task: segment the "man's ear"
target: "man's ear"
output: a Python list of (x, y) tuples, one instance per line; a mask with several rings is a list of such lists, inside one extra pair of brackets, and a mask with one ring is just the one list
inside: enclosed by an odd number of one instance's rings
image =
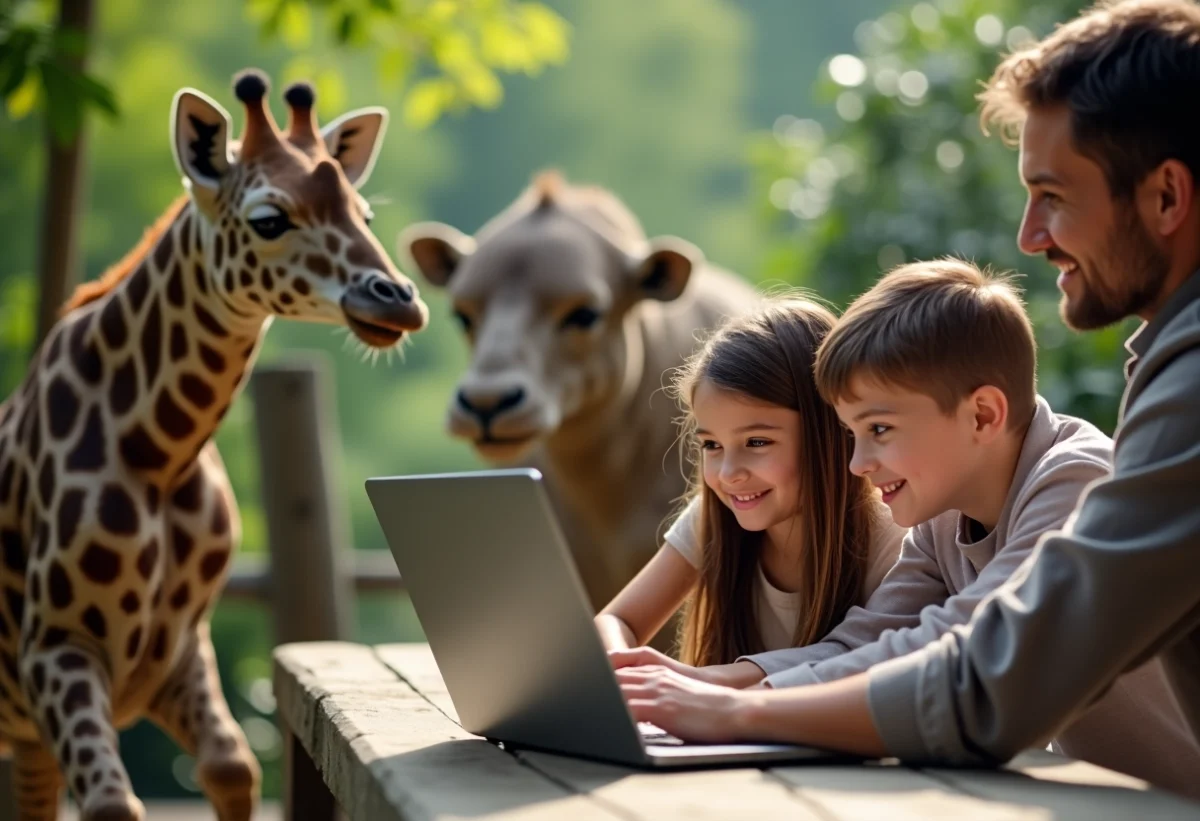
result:
[(380, 106), (351, 111), (321, 129), (328, 153), (341, 164), (345, 176), (355, 188), (360, 188), (369, 178), (381, 147), (388, 119), (388, 111)]
[(1194, 176), (1185, 164), (1176, 159), (1168, 159), (1150, 173), (1140, 186), (1143, 192), (1149, 193), (1148, 225), (1155, 234), (1165, 239), (1169, 238), (1182, 228), (1191, 231), (1188, 220), (1197, 206)]
[(439, 288), (445, 287), (463, 259), (474, 253), (476, 246), (475, 240), (451, 226), (436, 222), (421, 222), (409, 226), (401, 231), (398, 240), (398, 255), (402, 261), (407, 261), (418, 270), (428, 283)]
[(969, 409), (973, 416), (974, 432), (979, 442), (986, 443), (993, 441), (1007, 430), (1010, 409), (1007, 397), (1000, 388), (990, 385), (986, 385), (977, 389), (968, 397)]
[(695, 246), (681, 239), (673, 237), (660, 237), (650, 241), (647, 252), (643, 257), (629, 260), (635, 289), (640, 298), (655, 299), (661, 301), (672, 301), (683, 293), (693, 271), (704, 262), (703, 253)]
[(183, 175), (198, 205), (206, 211), (210, 211), (221, 180), (230, 167), (229, 138), (231, 123), (229, 115), (218, 103), (197, 90), (186, 88), (176, 94), (173, 101), (171, 119), (173, 155), (179, 172)]

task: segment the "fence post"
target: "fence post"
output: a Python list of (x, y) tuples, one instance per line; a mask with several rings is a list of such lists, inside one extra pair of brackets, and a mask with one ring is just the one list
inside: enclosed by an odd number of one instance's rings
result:
[(270, 553), (270, 598), (277, 644), (298, 641), (345, 640), (353, 637), (353, 586), (348, 571), (350, 545), (336, 458), (338, 438), (328, 359), (315, 357), (305, 360), (258, 367), (251, 378), (258, 441), (262, 495)]

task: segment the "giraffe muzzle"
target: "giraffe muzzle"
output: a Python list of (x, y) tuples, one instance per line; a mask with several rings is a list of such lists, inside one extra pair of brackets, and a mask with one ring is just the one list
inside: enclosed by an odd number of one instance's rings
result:
[(405, 334), (422, 330), (428, 322), (428, 308), (420, 298), (413, 283), (398, 281), (382, 276), (374, 276), (352, 286), (344, 293), (340, 304), (348, 326), (359, 339), (371, 347), (388, 348), (399, 342)]

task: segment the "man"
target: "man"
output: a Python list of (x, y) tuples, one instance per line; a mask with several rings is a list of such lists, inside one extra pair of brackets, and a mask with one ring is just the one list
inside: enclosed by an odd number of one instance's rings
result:
[(982, 96), (984, 122), (1020, 131), (1020, 171), (1030, 194), (1018, 241), (1026, 253), (1043, 254), (1059, 269), (1063, 319), (1074, 329), (1095, 329), (1135, 314), (1145, 322), (1129, 342), (1128, 384), (1116, 433), (1113, 476), (1091, 486), (1061, 533), (1048, 533), (1013, 577), (980, 604), (968, 626), (952, 630), (921, 650), (837, 682), (783, 690), (735, 690), (704, 684), (663, 669), (627, 668), (618, 673), (633, 714), (682, 737), (701, 741), (774, 740), (809, 744), (871, 756), (894, 755), (913, 762), (963, 763), (1000, 762), (1049, 738), (1102, 695), (1118, 676), (1159, 653), (1193, 735), (1200, 733), (1200, 358), (1200, 196), (1200, 108), (1192, 101), (1200, 82), (1200, 7), (1189, 0), (1135, 0), (1102, 4), (999, 66)]

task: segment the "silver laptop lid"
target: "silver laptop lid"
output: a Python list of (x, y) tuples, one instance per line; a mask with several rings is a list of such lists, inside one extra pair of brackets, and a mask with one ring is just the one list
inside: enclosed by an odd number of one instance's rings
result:
[(646, 760), (639, 737), (595, 628), (585, 593), (536, 469), (513, 469), (368, 479), (365, 486), (463, 726), (472, 733), (517, 744), (633, 763)]

